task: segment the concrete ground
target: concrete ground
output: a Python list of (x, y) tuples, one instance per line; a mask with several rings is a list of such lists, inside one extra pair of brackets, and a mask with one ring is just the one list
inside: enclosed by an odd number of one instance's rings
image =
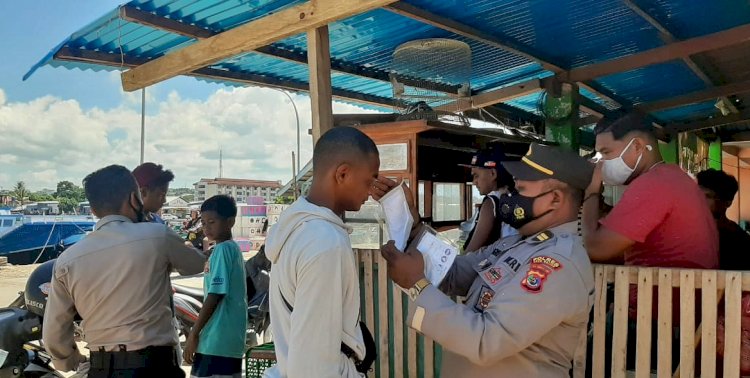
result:
[[(0, 307), (5, 307), (18, 297), (18, 292), (24, 290), (26, 283), (28, 277), (38, 265), (6, 265), (0, 266)], [(176, 274), (172, 274), (173, 281), (178, 284), (191, 287), (202, 288), (203, 284), (203, 276), (193, 277), (181, 277)], [(246, 261), (257, 253), (253, 251), (243, 254), (243, 257)], [(84, 354), (88, 355), (88, 349), (85, 349), (85, 343), (79, 343), (79, 348)], [(183, 367), (188, 377), (190, 372), (190, 366), (186, 365)], [(68, 377), (74, 373), (63, 373), (63, 376)]]

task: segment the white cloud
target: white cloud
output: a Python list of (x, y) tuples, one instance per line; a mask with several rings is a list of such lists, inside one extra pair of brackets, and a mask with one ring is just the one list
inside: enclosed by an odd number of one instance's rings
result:
[[(204, 101), (182, 99), (178, 93), (172, 92), (161, 103), (147, 96), (146, 139), (145, 160), (162, 164), (176, 173), (175, 187), (190, 186), (201, 177), (215, 177), (218, 173), (219, 148), (223, 151), (224, 177), (280, 180), (285, 181), (291, 177), (291, 151), (296, 150), (296, 122), (293, 109), (286, 96), (276, 91), (263, 88), (230, 88), (218, 90)], [(140, 152), (140, 94), (124, 94), (122, 105), (113, 109), (82, 109), (77, 101), (46, 96), (27, 102), (6, 102), (4, 92), (0, 90), (0, 188), (11, 188), (16, 181), (24, 180), (31, 189), (54, 188), (59, 180), (69, 180), (79, 184), (88, 173), (109, 164), (120, 164), (132, 169), (138, 164)], [(292, 94), (299, 112), (301, 139), (301, 159), (304, 165), (311, 157), (312, 142), (308, 132), (310, 125), (310, 102), (308, 96)], [(334, 103), (334, 113), (360, 113), (369, 111), (352, 105)]]

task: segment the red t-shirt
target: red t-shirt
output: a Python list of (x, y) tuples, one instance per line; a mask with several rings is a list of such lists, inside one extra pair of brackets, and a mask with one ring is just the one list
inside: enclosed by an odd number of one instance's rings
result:
[(661, 267), (719, 269), (719, 240), (717, 227), (708, 207), (705, 197), (695, 181), (677, 166), (672, 164), (658, 164), (633, 181), (625, 191), (620, 201), (605, 218), (600, 221), (603, 226), (634, 241), (632, 248), (624, 254), (625, 265)]

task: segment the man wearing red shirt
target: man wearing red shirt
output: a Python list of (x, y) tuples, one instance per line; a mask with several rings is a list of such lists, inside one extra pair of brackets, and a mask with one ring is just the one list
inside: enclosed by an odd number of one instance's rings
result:
[[(591, 183), (586, 190), (583, 203), (582, 226), (585, 247), (592, 262), (622, 262), (626, 265), (660, 267), (719, 269), (719, 240), (716, 225), (702, 192), (695, 181), (676, 165), (664, 163), (650, 122), (643, 115), (631, 113), (609, 124), (601, 123), (595, 128), (596, 148), (604, 160), (597, 164)], [(606, 217), (599, 219), (599, 211), (602, 182), (612, 185), (628, 185), (621, 199)], [(631, 284), (629, 300), (629, 318), (635, 320), (637, 286)], [(628, 367), (634, 366), (635, 337), (628, 337)], [(673, 294), (673, 323), (679, 325), (679, 291)], [(673, 348), (673, 368), (679, 362), (679, 348)], [(673, 345), (680, 345), (677, 332), (673, 334)], [(630, 321), (629, 326), (631, 335), (635, 330), (635, 321)], [(656, 361), (655, 345), (652, 349), (652, 365)], [(654, 325), (652, 337), (652, 343), (656, 338)], [(657, 308), (654, 304), (653, 308), (654, 320)], [(611, 343), (611, 336), (607, 337), (607, 344)]]
[[(625, 265), (688, 268), (719, 269), (719, 242), (716, 224), (705, 200), (705, 196), (693, 179), (675, 165), (664, 163), (650, 122), (640, 114), (631, 113), (610, 124), (599, 124), (595, 130), (596, 138), (596, 150), (601, 153), (603, 161), (598, 164), (584, 199), (582, 221), (584, 243), (592, 262), (624, 261)], [(621, 199), (604, 219), (599, 219), (599, 198), (602, 188), (602, 181), (611, 185), (628, 185)]]

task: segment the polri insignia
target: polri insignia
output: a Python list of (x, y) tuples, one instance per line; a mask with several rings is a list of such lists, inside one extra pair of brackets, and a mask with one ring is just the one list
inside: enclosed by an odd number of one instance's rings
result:
[(502, 274), (500, 269), (496, 267), (494, 267), (484, 272), (484, 275), (488, 282), (492, 285), (496, 284), (496, 283), (502, 279)]
[(476, 304), (475, 309), (480, 312), (484, 312), (484, 310), (488, 307), (492, 300), (495, 294), (493, 290), (486, 286), (483, 286), (482, 288)]

